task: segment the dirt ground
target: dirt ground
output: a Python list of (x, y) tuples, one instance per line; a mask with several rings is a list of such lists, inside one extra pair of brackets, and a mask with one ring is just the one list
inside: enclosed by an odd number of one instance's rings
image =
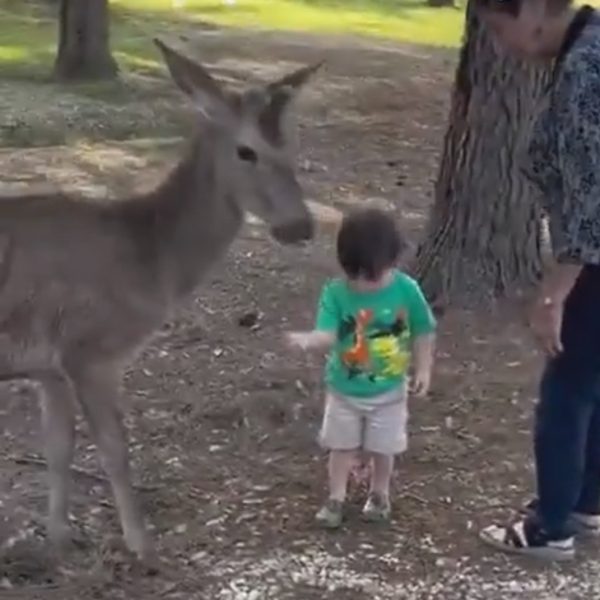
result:
[[(594, 547), (583, 547), (580, 561), (572, 567), (550, 568), (493, 555), (478, 544), (478, 526), (506, 517), (531, 493), (530, 421), (540, 360), (519, 317), (519, 306), (500, 306), (481, 314), (455, 309), (442, 318), (435, 384), (430, 399), (412, 402), (411, 447), (396, 467), (393, 524), (383, 529), (365, 526), (358, 517), (364, 486), (352, 485), (350, 519), (341, 531), (329, 534), (314, 527), (313, 515), (324, 494), (324, 457), (315, 444), (322, 402), (321, 359), (290, 353), (280, 341), (285, 330), (310, 325), (319, 285), (336, 268), (332, 257), (333, 225), (347, 207), (370, 202), (394, 209), (412, 242), (419, 236), (430, 202), (452, 78), (453, 56), (444, 53), (346, 40), (248, 34), (235, 37), (214, 30), (198, 37), (199, 52), (223, 74), (236, 79), (261, 78), (303, 61), (327, 58), (327, 66), (299, 104), (302, 179), (321, 224), (318, 240), (307, 250), (279, 248), (258, 225), (249, 224), (225, 261), (126, 374), (123, 404), (131, 437), (132, 459), (141, 498), (163, 560), (159, 574), (148, 575), (130, 562), (119, 545), (115, 510), (85, 425), (80, 423), (72, 518), (82, 547), (59, 565), (44, 547), (45, 485), (34, 393), (26, 387), (5, 388), (0, 409), (0, 585), (0, 599), (51, 599), (350, 600), (369, 598), (376, 600), (588, 600), (600, 597)], [(0, 172), (8, 189), (48, 181), (103, 196), (151, 185), (177, 157), (172, 144), (148, 140), (135, 143), (1, 151)]]

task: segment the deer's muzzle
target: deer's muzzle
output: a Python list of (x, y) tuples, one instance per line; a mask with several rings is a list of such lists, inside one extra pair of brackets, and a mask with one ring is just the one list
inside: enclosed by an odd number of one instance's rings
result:
[(282, 225), (274, 226), (271, 230), (273, 237), (279, 242), (285, 244), (292, 244), (312, 240), (314, 233), (314, 226), (312, 218), (308, 217), (290, 222)]

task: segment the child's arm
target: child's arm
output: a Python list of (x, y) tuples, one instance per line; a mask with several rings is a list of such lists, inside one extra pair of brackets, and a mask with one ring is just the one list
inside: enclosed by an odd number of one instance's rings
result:
[(291, 332), (287, 334), (287, 342), (293, 347), (299, 348), (303, 350), (309, 350), (313, 349), (326, 350), (332, 346), (335, 340), (335, 336), (334, 332), (315, 330), (305, 332)]
[(324, 286), (320, 296), (318, 309), (315, 326), (313, 330), (304, 332), (291, 332), (287, 334), (287, 341), (291, 346), (305, 350), (314, 349), (327, 350), (334, 344), (339, 320), (339, 316), (333, 288), (331, 282)]
[(409, 308), (412, 343), (412, 347), (414, 374), (413, 389), (416, 395), (422, 397), (426, 396), (430, 388), (434, 362), (436, 321), (432, 311), (424, 295), (417, 282), (415, 281), (411, 296), (412, 296)]
[(414, 376), (413, 389), (416, 395), (420, 397), (426, 396), (430, 388), (434, 361), (435, 337), (434, 332), (416, 337), (413, 343), (414, 371)]

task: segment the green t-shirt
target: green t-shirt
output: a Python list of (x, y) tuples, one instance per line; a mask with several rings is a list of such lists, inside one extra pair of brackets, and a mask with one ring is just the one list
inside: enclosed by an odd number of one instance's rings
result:
[(333, 390), (345, 395), (357, 397), (374, 397), (389, 391), (404, 382), (410, 362), (412, 341), (417, 337), (431, 333), (435, 330), (436, 322), (431, 310), (417, 282), (404, 273), (395, 270), (393, 280), (385, 287), (374, 291), (362, 292), (353, 290), (344, 279), (333, 279), (324, 286), (321, 294), (316, 322), (316, 330), (336, 333), (336, 341), (329, 356), (326, 370), (326, 383)]

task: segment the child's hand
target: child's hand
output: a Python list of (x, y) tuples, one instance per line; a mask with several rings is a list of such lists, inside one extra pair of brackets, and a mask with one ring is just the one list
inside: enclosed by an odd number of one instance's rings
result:
[(288, 332), (285, 337), (287, 342), (289, 346), (296, 349), (300, 349), (305, 351), (309, 349), (312, 345), (313, 337), (312, 332)]
[(333, 333), (313, 330), (308, 332), (290, 332), (286, 334), (286, 340), (289, 346), (295, 348), (299, 348), (303, 350), (316, 349), (327, 349), (334, 343), (335, 337)]
[(412, 382), (412, 392), (418, 397), (422, 398), (428, 395), (431, 385), (431, 371), (428, 369), (423, 369), (415, 372)]

